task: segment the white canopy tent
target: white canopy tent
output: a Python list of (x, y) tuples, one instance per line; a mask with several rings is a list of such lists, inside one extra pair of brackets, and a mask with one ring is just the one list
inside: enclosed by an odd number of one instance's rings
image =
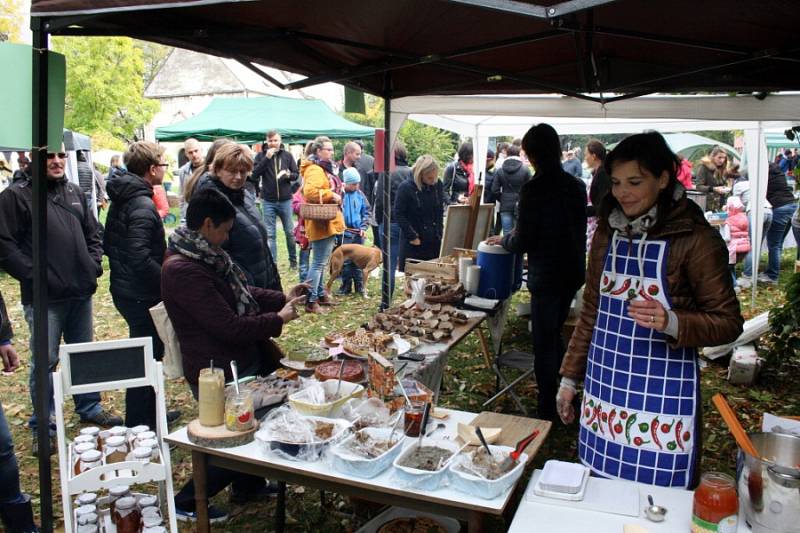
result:
[[(743, 129), (745, 136), (745, 160), (751, 162), (748, 169), (753, 207), (752, 248), (755, 257), (760, 257), (768, 168), (765, 132), (769, 130), (785, 130), (800, 121), (800, 93), (780, 93), (760, 99), (750, 95), (653, 95), (601, 104), (559, 95), (497, 96), (418, 96), (395, 99), (391, 103), (391, 143), (407, 118), (473, 138), (474, 154), (486, 153), (489, 137), (505, 135), (522, 136), (531, 125), (542, 122), (551, 123), (560, 134), (636, 133), (645, 130), (665, 132)], [(476, 177), (485, 173), (485, 158), (478, 156), (475, 160)], [(754, 261), (752, 277), (754, 302), (759, 261)]]

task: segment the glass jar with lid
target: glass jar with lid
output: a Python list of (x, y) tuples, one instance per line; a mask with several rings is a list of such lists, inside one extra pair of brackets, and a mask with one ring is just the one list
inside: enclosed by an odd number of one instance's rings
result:
[(147, 527), (146, 527), (142, 529), (142, 533), (166, 533), (167, 529), (163, 526), (161, 525), (157, 525), (159, 526)]
[(142, 515), (142, 525), (144, 529), (152, 528), (163, 525), (163, 521), (160, 515), (152, 515)]
[(80, 474), (94, 468), (96, 468), (102, 465), (102, 453), (95, 449), (91, 449), (80, 454), (80, 462), (79, 466)]
[(113, 523), (115, 519), (114, 513), (116, 501), (122, 498), (129, 497), (131, 496), (130, 487), (127, 485), (119, 485), (113, 486), (109, 489), (109, 496), (108, 501), (110, 516)]
[(79, 525), (76, 530), (76, 533), (98, 533), (99, 529), (98, 524), (85, 524), (83, 525)]
[(117, 463), (125, 461), (128, 453), (127, 440), (122, 436), (111, 436), (105, 441), (104, 452), (107, 464)]
[(146, 440), (157, 439), (155, 431), (143, 431), (138, 434), (136, 438), (134, 443), (134, 447), (140, 447), (142, 442)]
[(88, 505), (83, 505), (77, 508), (75, 512), (76, 516), (79, 520), (79, 524), (82, 516), (90, 515), (91, 514), (96, 515), (97, 510), (95, 505), (91, 504), (86, 504)]
[(150, 431), (149, 426), (145, 425), (138, 425), (131, 428), (130, 429), (128, 437), (128, 444), (130, 449), (135, 448), (135, 441), (138, 435), (144, 432)]
[(75, 500), (75, 504), (76, 508), (85, 505), (97, 505), (98, 498), (96, 493), (83, 493), (78, 495)]
[(694, 494), (691, 531), (696, 532), (714, 531), (725, 532), (736, 532), (738, 525), (738, 498), (734, 479), (727, 474), (716, 472), (703, 473), (699, 484)]
[(158, 461), (160, 454), (159, 445), (157, 439), (145, 439), (147, 440), (142, 440), (139, 444), (140, 447), (148, 448), (152, 449), (151, 458), (152, 461)]
[(92, 444), (98, 450), (97, 443), (98, 441), (90, 435), (84, 435), (82, 434), (75, 437), (72, 442), (73, 443), (73, 447), (79, 444), (88, 443)]
[(80, 430), (79, 436), (88, 436), (92, 438), (97, 448), (100, 449), (100, 444), (99, 440), (100, 428), (92, 426), (86, 427)]
[(78, 515), (77, 518), (78, 525), (90, 525), (92, 524), (97, 525), (99, 520), (99, 515), (95, 512), (87, 513), (82, 515)]
[(118, 533), (139, 533), (141, 524), (141, 515), (137, 507), (135, 497), (127, 496), (116, 500), (112, 517)]
[(96, 450), (94, 446), (91, 442), (84, 442), (73, 446), (73, 471), (76, 476), (81, 473), (80, 462), (81, 455), (86, 452)]
[(140, 447), (136, 447), (132, 452), (128, 454), (127, 460), (132, 461), (136, 461), (141, 462), (146, 464), (151, 462), (152, 452), (152, 448)]

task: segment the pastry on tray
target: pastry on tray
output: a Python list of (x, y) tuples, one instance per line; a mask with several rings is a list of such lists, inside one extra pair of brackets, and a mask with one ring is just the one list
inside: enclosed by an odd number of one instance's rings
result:
[(394, 340), (392, 336), (388, 334), (380, 332), (370, 332), (363, 328), (359, 328), (344, 335), (343, 347), (346, 352), (353, 355), (366, 358), (370, 352), (376, 352), (385, 357), (392, 357), (397, 355), (397, 350), (392, 345)]
[[(345, 360), (342, 372), (342, 380), (355, 383), (363, 381), (365, 374), (362, 364), (356, 361)], [(342, 361), (328, 361), (317, 366), (314, 372), (315, 377), (320, 381), (332, 379), (338, 379), (340, 368)]]

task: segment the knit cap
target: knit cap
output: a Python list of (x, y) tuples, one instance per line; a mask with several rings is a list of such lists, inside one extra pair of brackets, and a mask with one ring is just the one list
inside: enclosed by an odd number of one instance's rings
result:
[(345, 169), (343, 173), (343, 178), (344, 184), (358, 184), (361, 180), (360, 175), (357, 169), (353, 167), (348, 167), (350, 168)]

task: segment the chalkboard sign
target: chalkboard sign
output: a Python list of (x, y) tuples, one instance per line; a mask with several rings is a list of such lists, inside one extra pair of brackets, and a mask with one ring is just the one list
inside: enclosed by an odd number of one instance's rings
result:
[(69, 387), (90, 387), (103, 384), (117, 385), (121, 387), (139, 386), (150, 378), (152, 362), (151, 338), (141, 338), (62, 345), (60, 351), (62, 369)]

